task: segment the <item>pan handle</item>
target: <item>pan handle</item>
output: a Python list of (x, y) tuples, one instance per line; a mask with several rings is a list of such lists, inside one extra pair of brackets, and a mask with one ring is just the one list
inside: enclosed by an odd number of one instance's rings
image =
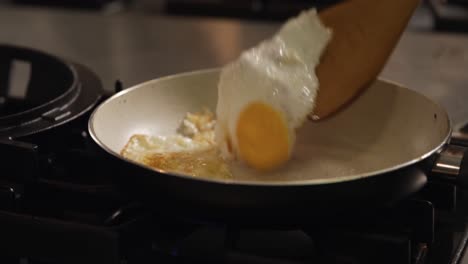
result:
[(464, 188), (468, 188), (468, 155), (464, 155), (464, 156), (461, 163), (460, 170), (458, 178), (459, 178), (458, 181), (459, 185)]
[(440, 152), (436, 158), (432, 171), (433, 175), (441, 180), (448, 181), (457, 185), (463, 188), (468, 188), (468, 158), (467, 147), (449, 144)]

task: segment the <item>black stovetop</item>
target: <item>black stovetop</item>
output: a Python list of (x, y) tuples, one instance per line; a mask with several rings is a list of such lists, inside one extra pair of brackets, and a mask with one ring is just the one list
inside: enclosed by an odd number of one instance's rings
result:
[[(326, 222), (284, 226), (257, 225), (248, 227), (231, 224), (194, 221), (190, 219), (176, 219), (155, 208), (149, 208), (125, 192), (125, 187), (115, 184), (120, 172), (109, 163), (106, 154), (88, 137), (87, 124), (92, 109), (108, 96), (102, 95), (95, 77), (82, 67), (54, 60), (56, 64), (50, 64), (52, 58), (33, 52), (3, 47), (0, 65), (11, 65), (17, 59), (31, 59), (31, 75), (23, 101), (33, 101), (54, 87), (77, 93), (60, 105), (48, 105), (47, 97), (40, 102), (49, 107), (38, 112), (38, 118), (26, 110), (16, 116), (0, 114), (0, 131), (10, 137), (0, 137), (0, 263), (68, 264), (79, 263), (95, 264), (186, 263), (332, 263), (346, 264), (355, 263), (392, 263), (413, 264), (460, 263), (468, 236), (466, 229), (466, 194), (451, 183), (439, 181), (434, 177), (421, 191), (394, 205), (366, 211), (354, 212), (348, 217), (330, 219)], [(0, 98), (4, 98), (3, 107), (12, 98), (11, 93), (11, 69), (3, 70), (0, 75)], [(71, 82), (61, 82), (59, 71), (50, 70), (50, 65), (59, 65), (57, 69), (70, 69)], [(116, 82), (116, 92), (124, 86)], [(49, 69), (49, 75), (44, 75), (44, 69)], [(21, 117), (17, 125), (15, 117)]]
[(423, 191), (396, 205), (367, 213), (362, 217), (346, 219), (335, 219), (328, 224), (279, 229), (266, 226), (243, 228), (216, 223), (193, 223), (186, 219), (171, 219), (162, 212), (147, 209), (137, 201), (127, 196), (112, 180), (118, 172), (107, 164), (86, 133), (88, 114), (55, 129), (51, 135), (37, 135), (18, 139), (22, 144), (1, 141), (0, 152), (2, 157), (0, 183), (0, 259), (2, 263), (130, 263), (278, 263), (459, 263), (468, 235), (466, 231), (465, 194), (449, 183), (430, 182)]

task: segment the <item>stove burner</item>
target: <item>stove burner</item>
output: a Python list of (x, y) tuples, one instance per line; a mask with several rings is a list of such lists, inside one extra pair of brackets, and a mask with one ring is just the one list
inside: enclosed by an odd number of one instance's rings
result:
[(42, 52), (24, 48), (0, 45), (0, 139), (13, 138), (33, 134), (67, 122), (90, 110), (101, 98), (102, 90), (100, 82), (96, 76), (82, 65), (72, 63)]

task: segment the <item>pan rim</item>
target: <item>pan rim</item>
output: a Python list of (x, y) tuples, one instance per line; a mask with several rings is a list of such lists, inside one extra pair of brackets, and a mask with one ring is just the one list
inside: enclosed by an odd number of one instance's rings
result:
[(118, 153), (112, 150), (103, 143), (95, 133), (94, 125), (94, 121), (96, 114), (105, 103), (132, 91), (138, 89), (151, 83), (187, 76), (213, 73), (220, 71), (220, 68), (209, 68), (173, 74), (153, 79), (140, 83), (119, 92), (106, 99), (93, 110), (88, 121), (88, 132), (95, 143), (101, 148), (109, 154), (118, 159), (138, 167), (161, 174), (173, 177), (177, 177), (186, 180), (193, 180), (213, 184), (231, 185), (261, 187), (277, 187), (315, 185), (323, 185), (350, 182), (358, 180), (386, 174), (405, 168), (418, 163), (438, 152), (449, 142), (453, 130), (452, 125), (452, 121), (446, 110), (440, 103), (436, 102), (425, 95), (409, 89), (395, 81), (391, 81), (385, 78), (377, 77), (376, 81), (396, 86), (400, 88), (405, 89), (418, 94), (442, 110), (447, 121), (448, 130), (443, 140), (433, 149), (418, 157), (398, 165), (371, 172), (339, 177), (313, 179), (290, 181), (260, 181), (256, 180), (250, 181), (242, 180), (214, 179), (202, 177), (197, 177), (186, 174), (177, 173), (151, 167), (137, 162), (124, 157)]

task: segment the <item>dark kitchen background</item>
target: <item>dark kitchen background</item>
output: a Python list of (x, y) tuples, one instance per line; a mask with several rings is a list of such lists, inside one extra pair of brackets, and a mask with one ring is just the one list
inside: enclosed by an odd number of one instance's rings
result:
[(160, 11), (172, 13), (179, 13), (195, 15), (206, 15), (227, 16), (253, 18), (261, 18), (276, 19), (291, 15), (302, 9), (312, 6), (324, 6), (340, 1), (338, 0), (320, 0), (316, 1), (296, 0), (287, 1), (279, 0), (242, 0), (238, 1), (228, 0), (9, 0), (14, 4), (26, 4), (75, 8), (98, 9), (114, 8), (117, 6), (125, 8), (136, 9), (148, 11)]
[[(325, 8), (340, 1), (341, 0), (290, 0), (286, 1), (282, 0), (0, 0), (0, 4), (25, 5), (40, 6), (60, 8), (82, 9), (93, 10), (101, 12), (119, 12), (132, 11), (158, 13), (173, 15), (180, 15), (203, 16), (226, 17), (259, 20), (283, 20), (298, 13), (299, 11), (309, 7)], [(435, 30), (464, 32), (468, 31), (468, 0), (423, 0), (424, 5), (430, 13), (431, 19)]]

